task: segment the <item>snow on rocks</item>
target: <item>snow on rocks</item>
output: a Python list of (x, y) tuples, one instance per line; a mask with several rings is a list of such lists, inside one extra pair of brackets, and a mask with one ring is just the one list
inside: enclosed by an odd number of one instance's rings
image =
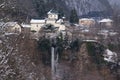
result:
[(104, 59), (105, 61), (115, 63), (117, 62), (117, 54), (116, 53), (111, 51), (112, 50), (107, 49), (105, 50)]

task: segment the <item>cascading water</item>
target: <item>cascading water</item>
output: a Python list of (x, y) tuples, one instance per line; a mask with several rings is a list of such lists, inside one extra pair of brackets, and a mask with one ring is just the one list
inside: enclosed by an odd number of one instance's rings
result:
[(52, 73), (51, 77), (52, 75), (52, 80), (55, 80), (55, 57), (54, 50), (55, 52), (54, 47), (51, 47), (51, 55), (52, 53), (51, 58), (51, 75)]
[(59, 74), (57, 70), (58, 66), (59, 54), (56, 54), (55, 56), (55, 48), (53, 46), (51, 49), (52, 56), (51, 54), (51, 75), (52, 73), (51, 77), (52, 75), (52, 80), (56, 80), (56, 77), (60, 75), (57, 74)]

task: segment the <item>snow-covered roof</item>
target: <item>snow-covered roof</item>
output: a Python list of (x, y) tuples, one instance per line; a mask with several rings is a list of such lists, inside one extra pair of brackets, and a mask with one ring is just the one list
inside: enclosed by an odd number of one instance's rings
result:
[(83, 32), (89, 32), (89, 30), (88, 29), (84, 29), (84, 30), (81, 31)]
[(45, 23), (45, 19), (42, 20), (38, 19), (31, 19), (30, 23)]
[(30, 28), (31, 26), (32, 25), (25, 24), (21, 24), (22, 27)]
[(56, 22), (59, 23), (63, 22), (63, 19), (60, 19)]
[(58, 12), (52, 9), (46, 14), (58, 14)]
[(99, 23), (108, 22), (113, 22), (113, 20), (109, 19), (103, 19), (99, 21)]
[(12, 27), (16, 25), (18, 23), (16, 22), (7, 22), (7, 24), (6, 22), (4, 26), (8, 26)]
[(89, 20), (94, 21), (94, 19), (90, 18), (82, 18), (78, 20), (87, 21)]

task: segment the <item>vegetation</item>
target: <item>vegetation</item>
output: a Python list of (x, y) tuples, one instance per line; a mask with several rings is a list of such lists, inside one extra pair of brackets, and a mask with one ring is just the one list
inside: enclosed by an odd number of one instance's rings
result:
[(39, 17), (43, 18), (41, 17), (46, 15), (44, 15), (46, 12), (45, 6), (46, 6), (44, 1), (42, 0), (34, 0), (34, 2), (35, 8), (38, 13)]
[(40, 49), (40, 50), (42, 54), (41, 53), (42, 57), (42, 60), (43, 64), (47, 65), (50, 64), (51, 60), (51, 53), (50, 55), (51, 49), (50, 51), (51, 47), (51, 43), (49, 39), (42, 37), (44, 38), (39, 39), (38, 44), (38, 49)]
[(77, 13), (75, 9), (73, 9), (72, 11), (71, 9), (70, 18), (70, 22), (73, 23), (78, 23), (79, 18), (78, 17)]
[(59, 58), (60, 60), (63, 55), (65, 49), (70, 49), (72, 52), (73, 57), (75, 57), (75, 53), (79, 51), (80, 45), (80, 40), (78, 39), (75, 40), (70, 43), (69, 42), (67, 36), (67, 34), (64, 38), (62, 33), (61, 32), (59, 36), (56, 37), (58, 38), (51, 39), (43, 37), (39, 39), (38, 44), (38, 48), (41, 52), (43, 57), (42, 59), (43, 61), (47, 61), (48, 63), (48, 60), (50, 64), (51, 47), (52, 45), (55, 49), (55, 53), (59, 55)]
[(77, 39), (73, 41), (72, 41), (70, 45), (71, 50), (74, 51), (79, 51), (80, 45), (80, 41), (81, 40)]
[(45, 52), (49, 50), (50, 50), (51, 44), (49, 39), (45, 38), (41, 39), (39, 39), (38, 43), (38, 47), (41, 51)]
[(37, 31), (33, 30), (31, 32), (35, 33)]
[(59, 15), (58, 14), (59, 18), (62, 18), (64, 16), (64, 12), (62, 8), (61, 7), (58, 11)]
[(50, 24), (47, 24), (43, 26), (43, 30), (45, 31), (49, 30), (47, 31), (51, 30), (49, 31), (55, 31), (55, 29), (54, 25)]
[(105, 51), (101, 48), (103, 47), (101, 46), (97, 48), (95, 46), (93, 43), (87, 43), (87, 47), (89, 55), (90, 56), (91, 56), (93, 62), (97, 64), (98, 68), (99, 67), (105, 63), (103, 56), (103, 51)]

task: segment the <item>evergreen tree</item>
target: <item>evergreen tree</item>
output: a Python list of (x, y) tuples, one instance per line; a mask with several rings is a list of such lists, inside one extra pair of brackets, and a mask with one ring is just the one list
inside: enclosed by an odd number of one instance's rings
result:
[(46, 16), (44, 14), (46, 13), (45, 2), (42, 0), (36, 0), (34, 1), (36, 10), (38, 13), (39, 17), (40, 17), (43, 18), (41, 17)]
[(62, 18), (64, 15), (63, 9), (61, 8), (60, 7), (58, 11), (59, 15), (59, 18)]
[(73, 9), (72, 11), (71, 9), (70, 18), (70, 22), (73, 23), (78, 23), (79, 18), (78, 17), (77, 13), (75, 9)]

